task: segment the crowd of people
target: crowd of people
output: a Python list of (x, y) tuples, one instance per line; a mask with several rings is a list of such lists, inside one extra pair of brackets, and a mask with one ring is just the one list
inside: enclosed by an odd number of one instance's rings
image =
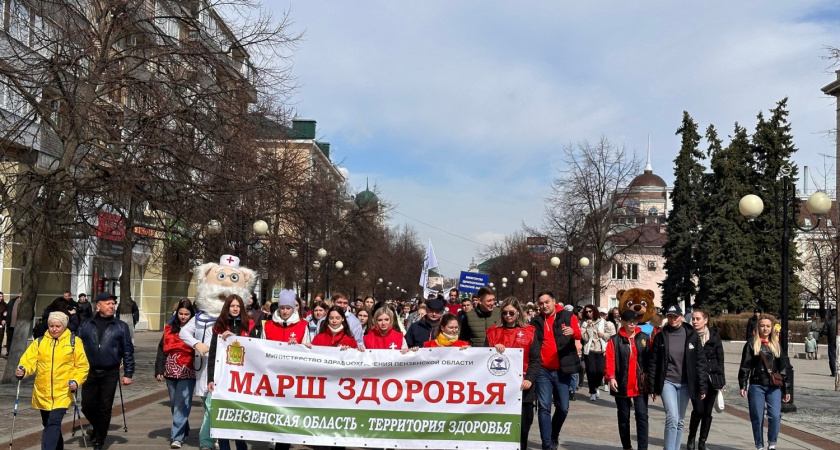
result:
[[(604, 383), (616, 405), (618, 432), (623, 449), (631, 449), (631, 413), (633, 409), (638, 450), (649, 448), (648, 403), (661, 398), (665, 414), (664, 449), (677, 450), (682, 445), (687, 404), (692, 403), (686, 448), (705, 450), (710, 433), (715, 401), (725, 387), (723, 342), (715, 329), (709, 327), (709, 313), (694, 309), (687, 324), (679, 306), (673, 305), (664, 311), (665, 322), (648, 334), (640, 329), (635, 311), (608, 310), (589, 305), (579, 309), (558, 302), (550, 290), (538, 293), (535, 304), (523, 304), (511, 296), (500, 303), (491, 288), (482, 288), (471, 298), (462, 299), (454, 290), (447, 299), (435, 294), (417, 304), (376, 301), (372, 296), (352, 301), (340, 292), (328, 298), (318, 294), (309, 309), (291, 290), (282, 290), (273, 302), (228, 295), (215, 319), (197, 311), (192, 301), (183, 297), (177, 304), (160, 340), (155, 367), (156, 380), (166, 383), (171, 402), (170, 448), (180, 448), (191, 430), (189, 419), (193, 396), (201, 397), (205, 413), (198, 432), (201, 449), (212, 449), (217, 442), (210, 436), (215, 356), (220, 340), (243, 336), (309, 346), (329, 346), (349, 350), (387, 350), (409, 352), (424, 347), (493, 347), (502, 354), (508, 347), (524, 349), (521, 448), (528, 448), (528, 436), (536, 414), (542, 450), (555, 450), (579, 382), (588, 381), (589, 401), (597, 401)], [(130, 384), (134, 370), (133, 345), (127, 324), (115, 318), (116, 296), (105, 293), (98, 295), (92, 305), (59, 297), (45, 311), (46, 328), (26, 351), (15, 374), (20, 378), (36, 375), (32, 406), (41, 411), (44, 428), (41, 448), (62, 448), (60, 420), (75, 401), (77, 390), (82, 390), (81, 411), (91, 424), (93, 449), (102, 449), (111, 418), (111, 410), (117, 386)], [(781, 356), (775, 318), (758, 312), (742, 353), (738, 377), (740, 394), (748, 400), (756, 449), (764, 449), (763, 421), (768, 420), (767, 449), (774, 449), (778, 438), (781, 403), (789, 400), (790, 382)], [(231, 448), (228, 440), (218, 440), (220, 450)], [(234, 441), (236, 449), (247, 449), (246, 442)], [(277, 443), (275, 449), (289, 449), (291, 444)]]

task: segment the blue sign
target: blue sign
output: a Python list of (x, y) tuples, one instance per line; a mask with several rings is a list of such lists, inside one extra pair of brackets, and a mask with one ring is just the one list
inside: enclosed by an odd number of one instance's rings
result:
[(479, 273), (462, 271), (459, 280), (458, 288), (460, 292), (476, 293), (482, 287), (487, 286), (489, 279), (489, 274), (483, 274)]

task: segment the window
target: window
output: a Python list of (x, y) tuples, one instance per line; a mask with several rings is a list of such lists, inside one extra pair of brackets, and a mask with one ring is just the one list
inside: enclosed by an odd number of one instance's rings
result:
[(638, 263), (613, 263), (611, 269), (611, 280), (638, 280)]
[(166, 5), (165, 0), (157, 0), (155, 4), (155, 24), (161, 34), (158, 37), (158, 42), (162, 44), (165, 43), (164, 36), (177, 40), (180, 38), (180, 26), (178, 21)]
[(21, 117), (29, 113), (31, 109), (29, 104), (21, 94), (11, 86), (9, 79), (4, 76), (0, 76), (0, 107)]
[(658, 208), (654, 207), (650, 207), (648, 211), (648, 215), (653, 216), (655, 216), (659, 214)]
[(33, 26), (31, 38), (30, 47), (37, 51), (40, 55), (47, 57), (53, 52), (54, 42), (57, 35), (55, 28), (49, 21), (38, 15), (33, 15)]
[(19, 0), (11, 0), (9, 7), (9, 23), (8, 34), (22, 43), (27, 45), (29, 44), (30, 24), (29, 8)]

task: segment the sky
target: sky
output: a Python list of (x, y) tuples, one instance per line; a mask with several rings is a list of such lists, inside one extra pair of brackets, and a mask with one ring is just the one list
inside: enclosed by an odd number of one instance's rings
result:
[(826, 46), (840, 46), (840, 3), (833, 1), (707, 1), (703, 2), (551, 1), (377, 1), (263, 0), (263, 7), (279, 15), (288, 10), (292, 20), (290, 31), (304, 36), (291, 58), (298, 87), (292, 99), (298, 117), (316, 120), (318, 138), (331, 144), (331, 158), (345, 169), (351, 186), (360, 191), (375, 185), (382, 199), (394, 205), (389, 223), (416, 228), (423, 246), (431, 238), (443, 275), (455, 278), (485, 246), (528, 225), (539, 226), (552, 182), (563, 168), (562, 149), (567, 146), (604, 137), (646, 159), (649, 135), (653, 171), (671, 184), (680, 141), (675, 132), (687, 110), (703, 130), (713, 123), (724, 138), (730, 135), (736, 121), (752, 131), (758, 114), (787, 96), (796, 147), (795, 163), (811, 167), (812, 186), (834, 186), (835, 142), (825, 131), (835, 128), (835, 101), (819, 89), (836, 79)]

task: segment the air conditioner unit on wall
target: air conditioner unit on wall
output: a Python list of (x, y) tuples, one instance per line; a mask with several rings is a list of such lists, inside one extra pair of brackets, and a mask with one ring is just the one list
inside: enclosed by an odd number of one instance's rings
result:
[(656, 270), (657, 266), (657, 262), (655, 260), (651, 260), (647, 262), (647, 266), (648, 270)]

